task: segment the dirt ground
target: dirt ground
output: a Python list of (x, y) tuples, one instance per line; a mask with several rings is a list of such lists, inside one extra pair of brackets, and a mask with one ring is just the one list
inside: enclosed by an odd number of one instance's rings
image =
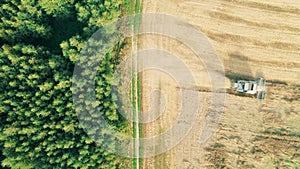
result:
[[(300, 127), (299, 123), (300, 117), (300, 79), (300, 1), (288, 0), (284, 1), (274, 0), (259, 1), (255, 0), (247, 1), (237, 0), (143, 0), (143, 12), (155, 12), (169, 14), (177, 17), (184, 21), (194, 25), (208, 37), (216, 50), (224, 65), (226, 72), (242, 74), (254, 77), (263, 76), (269, 81), (267, 97), (263, 102), (252, 98), (226, 94), (226, 101), (225, 110), (215, 135), (205, 144), (199, 144), (199, 138), (209, 102), (209, 94), (205, 92), (200, 92), (202, 108), (198, 111), (200, 115), (195, 126), (185, 139), (174, 148), (163, 154), (143, 160), (143, 168), (177, 168), (181, 169), (189, 168), (295, 168), (300, 162)], [(142, 86), (142, 111), (148, 110), (150, 105), (149, 96), (153, 90), (161, 90), (164, 96), (156, 95), (156, 101), (152, 104), (159, 112), (162, 105), (162, 97), (166, 98), (166, 106), (160, 118), (153, 122), (142, 125), (143, 137), (154, 136), (168, 129), (176, 120), (180, 106), (180, 98), (178, 84), (166, 74), (158, 71), (143, 71), (141, 82)], [(204, 87), (211, 86), (204, 66), (193, 52), (176, 40), (158, 35), (141, 35), (139, 39), (139, 50), (154, 48), (163, 49), (181, 58), (193, 73), (197, 80), (197, 86)], [(226, 83), (229, 88), (229, 78)]]

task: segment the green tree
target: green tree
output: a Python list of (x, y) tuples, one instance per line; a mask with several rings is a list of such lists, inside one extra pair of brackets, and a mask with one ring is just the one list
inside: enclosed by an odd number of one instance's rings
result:
[[(128, 160), (117, 156), (98, 146), (84, 131), (79, 124), (73, 103), (72, 92), (72, 80), (74, 63), (80, 61), (79, 53), (84, 47), (86, 39), (97, 29), (121, 15), (120, 9), (121, 1), (95, 1), (89, 0), (84, 2), (55, 0), (55, 1), (14, 0), (10, 1), (4, 0), (1, 4), (0, 12), (1, 16), (0, 29), (1, 44), (0, 53), (0, 76), (1, 80), (0, 87), (0, 118), (1, 122), (0, 149), (3, 154), (0, 158), (2, 167), (17, 168), (119, 168)], [(92, 121), (97, 122), (97, 118), (103, 115), (112, 126), (120, 131), (126, 128), (126, 123), (117, 110), (112, 98), (111, 80), (114, 70), (120, 59), (118, 55), (121, 45), (117, 44), (115, 48), (106, 55), (98, 70), (96, 78), (96, 101), (83, 103), (75, 109), (93, 108), (98, 107), (102, 114), (94, 111)], [(107, 130), (92, 126), (91, 136), (101, 133), (109, 134)], [(112, 149), (116, 147), (109, 140), (104, 146)], [(116, 29), (104, 33), (108, 36), (115, 34)], [(86, 64), (94, 64), (91, 60)], [(89, 51), (94, 54), (98, 51)]]
[(0, 28), (0, 36), (5, 43), (9, 43), (11, 44), (20, 42), (24, 42), (28, 43), (38, 42), (38, 38), (48, 38), (52, 35), (50, 34), (51, 28), (45, 23), (49, 20), (49, 16), (45, 15), (43, 11), (35, 6), (37, 2), (30, 0), (14, 1), (6, 0), (1, 1), (0, 13), (1, 17)]
[(52, 16), (55, 17), (66, 17), (72, 14), (71, 10), (75, 11), (71, 8), (73, 8), (75, 0), (50, 0), (52, 1), (46, 0), (39, 0), (38, 3), (44, 11), (46, 11), (47, 14)]

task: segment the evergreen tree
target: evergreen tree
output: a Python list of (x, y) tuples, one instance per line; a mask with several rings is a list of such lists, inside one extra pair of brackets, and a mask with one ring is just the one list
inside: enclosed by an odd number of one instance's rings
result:
[[(119, 17), (121, 13), (120, 8), (123, 2), (114, 0), (108, 1), (88, 0), (84, 2), (75, 0), (38, 0), (2, 0), (0, 11), (1, 16), (0, 27), (1, 46), (0, 51), (0, 76), (1, 80), (0, 87), (0, 119), (1, 123), (0, 146), (3, 156), (0, 155), (1, 164), (3, 167), (16, 168), (118, 168), (125, 164), (126, 159), (117, 156), (98, 146), (84, 131), (79, 124), (72, 98), (72, 80), (74, 64), (79, 59), (79, 52), (84, 48), (85, 42), (97, 29)], [(120, 117), (112, 98), (111, 80), (115, 66), (119, 61), (118, 55), (121, 45), (118, 44), (110, 53), (106, 55), (103, 62), (98, 69), (96, 80), (96, 102), (83, 102), (91, 108), (99, 107), (101, 114), (93, 113), (94, 121), (102, 114), (112, 126), (118, 130), (123, 130), (126, 126), (125, 121)], [(94, 135), (108, 132), (108, 130), (95, 128)], [(113, 149), (114, 145), (110, 141), (105, 143), (105, 147)], [(106, 32), (107, 36), (115, 33), (115, 29), (110, 32)], [(84, 108), (80, 106), (76, 109)]]
[(3, 0), (1, 3), (0, 14), (1, 18), (0, 27), (0, 36), (5, 44), (6, 43), (12, 44), (20, 42), (26, 43), (30, 43), (37, 42), (39, 38), (48, 38), (52, 35), (50, 33), (51, 27), (45, 23), (49, 20), (49, 16), (45, 15), (45, 14), (41, 9), (36, 6), (36, 1), (28, 0), (23, 0), (19, 1), (13, 0), (14, 1), (8, 0)]

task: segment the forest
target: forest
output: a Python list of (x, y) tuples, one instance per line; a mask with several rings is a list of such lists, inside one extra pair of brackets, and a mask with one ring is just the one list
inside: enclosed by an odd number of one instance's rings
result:
[[(79, 56), (80, 51), (84, 48), (87, 39), (100, 28), (127, 13), (130, 5), (130, 1), (114, 0), (2, 0), (0, 10), (1, 17), (0, 26), (0, 77), (1, 81), (0, 85), (0, 124), (0, 159), (2, 168), (19, 168), (23, 169), (38, 168), (44, 169), (52, 168), (128, 168), (131, 159), (117, 156), (100, 147), (84, 132), (79, 123), (75, 110), (72, 98), (72, 80), (74, 65)], [(97, 105), (101, 108), (110, 123), (120, 130), (126, 130), (127, 125), (111, 102), (111, 88), (108, 80), (120, 58), (120, 52), (125, 43), (117, 43), (114, 48), (105, 58), (98, 71), (96, 90)]]

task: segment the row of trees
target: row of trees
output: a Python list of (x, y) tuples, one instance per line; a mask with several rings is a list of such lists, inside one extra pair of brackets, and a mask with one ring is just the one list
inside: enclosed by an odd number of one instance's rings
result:
[[(72, 76), (74, 65), (79, 56), (79, 52), (85, 46), (85, 42), (93, 33), (104, 25), (121, 16), (122, 9), (124, 4), (121, 0), (87, 0), (83, 1), (75, 0), (2, 0), (0, 11), (0, 46), (0, 89), (1, 93), (0, 98), (0, 131), (1, 164), (3, 167), (16, 168), (120, 168), (128, 164), (128, 160), (117, 156), (96, 145), (87, 135), (80, 126), (74, 108), (72, 97)], [(121, 45), (107, 55), (102, 69), (98, 72), (96, 89), (97, 105), (103, 109), (104, 114), (111, 123), (120, 130), (126, 129), (126, 124), (117, 111), (111, 100), (111, 90), (108, 78), (112, 76), (113, 70), (119, 59), (118, 55)]]

